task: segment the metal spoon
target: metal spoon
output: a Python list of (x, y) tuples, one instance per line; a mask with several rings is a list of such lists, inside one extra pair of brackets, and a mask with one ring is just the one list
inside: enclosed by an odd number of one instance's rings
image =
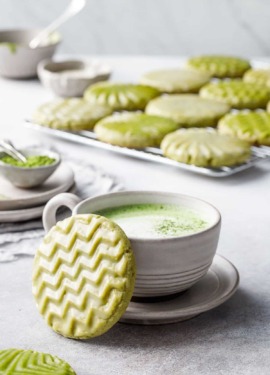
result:
[(63, 14), (44, 29), (29, 42), (29, 46), (33, 49), (38, 47), (43, 42), (47, 39), (49, 34), (50, 34), (59, 28), (59, 26), (78, 13), (83, 9), (86, 3), (86, 0), (71, 0), (70, 4), (69, 5)]
[(0, 140), (0, 146), (4, 149), (5, 153), (6, 153), (15, 159), (19, 161), (26, 162), (27, 162), (27, 160), (25, 156), (13, 146), (11, 142), (7, 140)]

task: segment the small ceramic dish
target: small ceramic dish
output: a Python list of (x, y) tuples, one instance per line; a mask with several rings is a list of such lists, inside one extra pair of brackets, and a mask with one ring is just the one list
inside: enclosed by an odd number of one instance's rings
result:
[(111, 74), (111, 69), (107, 65), (97, 61), (77, 60), (69, 60), (56, 62), (51, 60), (46, 60), (39, 63), (38, 68), (38, 76), (44, 86), (45, 87), (52, 90), (57, 96), (66, 97), (78, 97), (82, 96), (86, 88), (96, 82), (108, 80)]
[(72, 194), (61, 194), (51, 199), (45, 207), (43, 215), (43, 222), (46, 232), (56, 223), (56, 212), (60, 206), (66, 206), (71, 209), (74, 215), (79, 214), (93, 213), (104, 209), (134, 204), (164, 204), (177, 205), (197, 211), (208, 221), (209, 227), (199, 232), (179, 237), (153, 239), (137, 237), (133, 238), (129, 237), (136, 260), (137, 272), (134, 296), (142, 298), (161, 297), (176, 294), (189, 288), (201, 279), (208, 271), (212, 263), (217, 248), (221, 224), (221, 217), (219, 211), (210, 204), (199, 199), (180, 194), (145, 191), (125, 191), (89, 198), (81, 202), (79, 198)]
[[(58, 153), (42, 149), (36, 148), (27, 148), (19, 150), (26, 156), (43, 155), (56, 159), (54, 160), (56, 161), (52, 164), (44, 166), (27, 168), (14, 166), (3, 162), (0, 160), (0, 174), (1, 174), (14, 185), (21, 188), (30, 188), (35, 187), (40, 185), (47, 180), (58, 167), (60, 165), (61, 161), (60, 155)], [(0, 158), (4, 155), (4, 152), (0, 153)]]
[(34, 78), (37, 74), (37, 66), (40, 61), (50, 58), (54, 55), (56, 49), (60, 42), (60, 35), (55, 32), (50, 36), (45, 44), (34, 49), (31, 49), (28, 44), (40, 30), (36, 29), (30, 29), (14, 30), (0, 30), (0, 75), (4, 77), (21, 79), (26, 78)]

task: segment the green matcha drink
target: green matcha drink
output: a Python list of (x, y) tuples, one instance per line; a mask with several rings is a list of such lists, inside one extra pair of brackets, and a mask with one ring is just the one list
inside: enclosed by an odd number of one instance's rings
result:
[(176, 205), (158, 204), (135, 204), (133, 205), (127, 205), (98, 211), (96, 214), (106, 217), (117, 223), (125, 232), (127, 236), (139, 238), (164, 238), (177, 237), (192, 234), (204, 230), (210, 225), (197, 211)]

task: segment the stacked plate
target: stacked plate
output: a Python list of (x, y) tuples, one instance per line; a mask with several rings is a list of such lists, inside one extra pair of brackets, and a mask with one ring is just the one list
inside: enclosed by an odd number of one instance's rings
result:
[(0, 223), (7, 222), (15, 222), (24, 221), (40, 217), (42, 216), (43, 209), (48, 200), (57, 194), (65, 192), (70, 192), (75, 189), (74, 174), (71, 168), (66, 163), (62, 163), (59, 167), (42, 185), (35, 188), (25, 189), (17, 188), (1, 176), (0, 177)]

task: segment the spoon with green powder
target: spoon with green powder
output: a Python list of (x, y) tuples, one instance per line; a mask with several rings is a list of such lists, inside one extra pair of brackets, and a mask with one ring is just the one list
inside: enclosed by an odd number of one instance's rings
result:
[(85, 6), (86, 4), (86, 0), (71, 0), (71, 1), (64, 13), (60, 16), (48, 26), (36, 35), (29, 43), (30, 48), (34, 49), (35, 48), (39, 47), (48, 37), (51, 33), (58, 29), (60, 25), (61, 25), (81, 11)]
[(27, 158), (19, 151), (15, 148), (11, 142), (6, 140), (0, 140), (0, 146), (4, 149), (5, 153), (12, 157), (13, 158), (21, 162), (25, 163), (27, 162)]

